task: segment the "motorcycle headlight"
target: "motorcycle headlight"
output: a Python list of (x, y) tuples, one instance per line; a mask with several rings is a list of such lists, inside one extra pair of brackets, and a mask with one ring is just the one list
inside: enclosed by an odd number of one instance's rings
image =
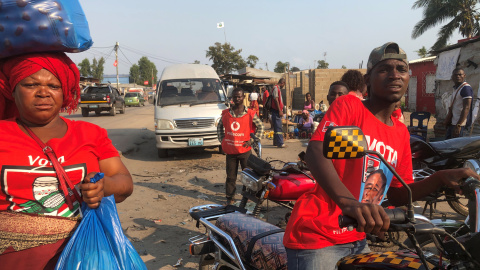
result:
[(478, 174), (480, 174), (480, 162), (478, 160), (472, 159), (466, 160), (463, 166), (465, 168), (469, 168), (471, 169)]
[(262, 183), (263, 177), (258, 176), (256, 173), (251, 170), (247, 169), (244, 169), (240, 174), (240, 178), (242, 183), (246, 188), (256, 192), (257, 191), (259, 191), (262, 187)]
[(172, 122), (168, 120), (158, 119), (155, 123), (155, 129), (162, 130), (173, 130), (174, 128), (174, 126)]

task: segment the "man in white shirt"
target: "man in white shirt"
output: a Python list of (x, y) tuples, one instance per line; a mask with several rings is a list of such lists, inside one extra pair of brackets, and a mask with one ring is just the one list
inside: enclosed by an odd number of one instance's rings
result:
[(452, 73), (452, 80), (454, 83), (452, 101), (446, 118), (444, 123), (447, 129), (445, 138), (447, 139), (464, 136), (465, 131), (469, 128), (471, 124), (472, 112), (473, 89), (469, 84), (465, 82), (465, 71), (461, 68), (455, 68)]

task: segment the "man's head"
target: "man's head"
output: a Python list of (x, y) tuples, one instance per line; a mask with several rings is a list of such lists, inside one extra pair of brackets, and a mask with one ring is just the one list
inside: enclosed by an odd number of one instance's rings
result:
[(243, 104), (245, 96), (244, 91), (242, 88), (238, 87), (232, 91), (232, 100), (235, 106), (239, 106), (239, 105)]
[(371, 173), (366, 180), (364, 184), (364, 189), (361, 202), (366, 203), (379, 204), (383, 198), (386, 186), (387, 180), (384, 174), (382, 168)]
[(370, 55), (367, 66), (367, 73), (364, 78), (369, 90), (369, 97), (377, 100), (381, 100), (390, 103), (396, 103), (405, 93), (408, 86), (409, 78), (409, 68), (406, 53), (395, 43), (389, 42), (373, 50)]
[(366, 89), (365, 86), (364, 76), (363, 75), (360, 71), (356, 70), (349, 70), (342, 76), (341, 80), (347, 84), (350, 91), (359, 91), (363, 94)]
[(348, 86), (345, 82), (339, 81), (334, 81), (330, 86), (327, 98), (330, 106), (334, 101), (334, 100), (340, 96), (348, 94), (349, 88), (348, 90)]
[(278, 82), (279, 87), (282, 88), (285, 86), (286, 82), (284, 78), (281, 78)]
[(455, 68), (452, 72), (452, 80), (455, 84), (455, 86), (459, 86), (461, 84), (465, 81), (465, 77), (466, 77), (464, 70), (461, 68)]

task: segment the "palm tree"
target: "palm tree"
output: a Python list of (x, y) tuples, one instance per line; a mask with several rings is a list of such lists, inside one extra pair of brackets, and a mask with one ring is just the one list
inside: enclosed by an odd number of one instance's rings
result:
[(420, 50), (415, 51), (420, 58), (424, 58), (428, 56), (428, 52), (426, 48), (424, 47), (426, 46), (422, 46), (422, 48), (418, 49)]
[(417, 0), (412, 7), (412, 9), (423, 8), (423, 19), (416, 24), (412, 32), (412, 38), (414, 39), (420, 36), (429, 29), (445, 21), (449, 22), (441, 28), (438, 34), (438, 39), (432, 47), (431, 50), (437, 50), (446, 46), (448, 40), (455, 30), (458, 30), (463, 37), (470, 38), (476, 35), (480, 32), (480, 26), (479, 24), (480, 14), (476, 6), (479, 0)]

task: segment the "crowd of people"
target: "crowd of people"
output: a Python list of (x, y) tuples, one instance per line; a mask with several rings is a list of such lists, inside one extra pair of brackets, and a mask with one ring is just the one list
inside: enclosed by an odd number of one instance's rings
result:
[[(85, 202), (90, 208), (97, 208), (104, 196), (114, 195), (116, 202), (121, 202), (134, 192), (132, 178), (104, 129), (86, 122), (69, 120), (59, 115), (61, 111), (73, 112), (79, 100), (79, 72), (75, 64), (63, 53), (32, 53), (9, 58), (0, 63), (0, 165), (2, 169), (2, 187), (0, 195), (0, 263), (4, 269), (53, 269), (58, 257), (81, 218), (80, 203)], [(409, 133), (402, 121), (400, 100), (407, 90), (409, 80), (407, 55), (396, 43), (390, 42), (372, 50), (365, 75), (356, 70), (348, 70), (341, 79), (330, 84), (327, 96), (329, 108), (321, 101), (317, 106), (308, 92), (296, 128), (312, 135), (306, 151), (305, 160), (318, 184), (315, 189), (302, 195), (296, 203), (285, 232), (284, 244), (287, 249), (289, 269), (335, 269), (336, 262), (345, 255), (368, 252), (364, 233), (381, 234), (388, 229), (389, 219), (380, 203), (387, 194), (391, 205), (404, 205), (407, 201), (405, 187), (394, 177), (386, 175), (372, 159), (366, 163), (362, 160), (328, 160), (323, 155), (323, 140), (328, 126), (359, 126), (369, 141), (369, 147), (375, 149), (375, 143), (384, 145), (389, 152), (384, 154), (388, 161), (411, 188), (414, 200), (424, 197), (444, 185), (458, 190), (460, 180), (469, 177), (480, 178), (477, 174), (467, 168), (439, 171), (422, 181), (413, 183)], [(265, 121), (270, 121), (274, 134), (273, 145), (279, 148), (286, 148), (282, 120), (285, 114), (281, 91), (286, 82), (283, 77), (269, 90), (262, 88), (260, 93), (253, 92), (249, 95), (250, 107), (245, 106), (245, 89), (235, 88), (232, 93), (232, 106), (224, 110), (217, 128), (218, 136), (226, 156), (225, 196), (227, 205), (235, 202), (237, 167), (245, 168), (251, 152), (252, 134), (259, 138), (263, 135)], [(466, 83), (464, 70), (459, 68), (453, 71), (454, 93), (445, 123), (448, 129), (446, 138), (463, 136), (471, 120), (472, 88)], [(350, 231), (338, 227), (338, 217), (341, 214), (355, 218), (359, 224), (356, 230)], [(105, 177), (94, 184), (89, 180), (100, 171)], [(368, 172), (358, 174), (368, 162)], [(45, 228), (59, 228), (53, 234)], [(55, 204), (45, 202), (51, 198), (55, 198)], [(267, 101), (271, 99), (271, 109), (267, 109)], [(315, 122), (320, 123), (315, 130)]]

